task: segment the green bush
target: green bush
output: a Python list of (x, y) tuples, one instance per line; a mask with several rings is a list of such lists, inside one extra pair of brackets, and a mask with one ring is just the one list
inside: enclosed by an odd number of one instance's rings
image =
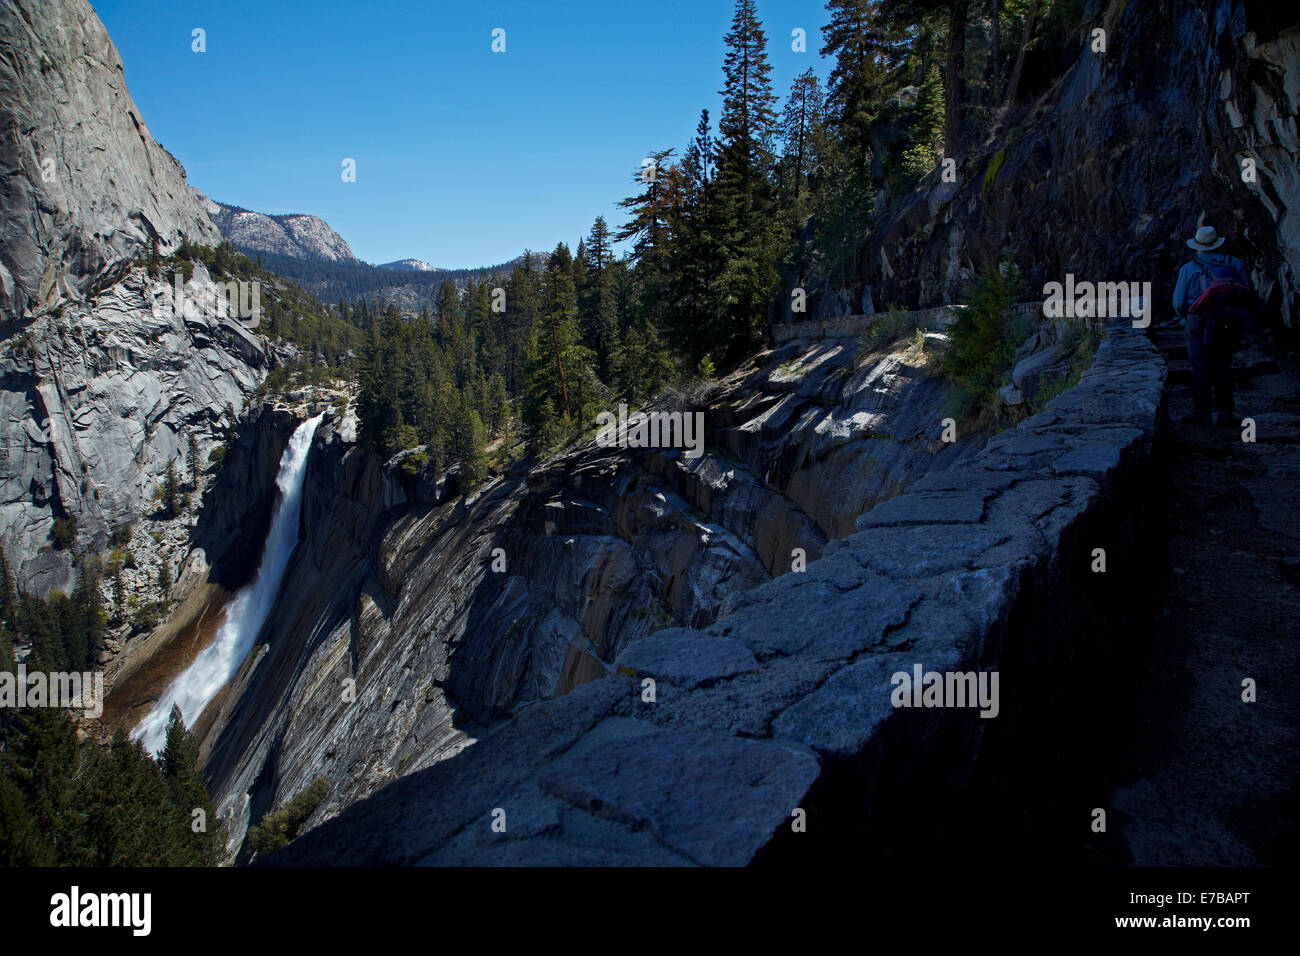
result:
[(268, 853), (287, 845), (298, 835), (306, 821), (330, 792), (331, 781), (324, 777), (316, 779), (281, 808), (265, 815), (258, 825), (249, 828), (246, 839), (248, 847), (253, 854)]
[[(131, 619), (132, 628), (136, 631), (151, 631), (161, 623), (166, 614), (166, 605), (162, 602), (155, 601), (141, 604), (136, 608)], [(128, 605), (136, 601), (136, 596), (132, 595), (128, 600)]]
[(869, 353), (905, 335), (913, 335), (917, 330), (912, 316), (906, 311), (897, 306), (891, 305), (884, 314), (877, 315), (875, 321), (867, 328), (859, 339), (860, 355)]
[(75, 543), (77, 532), (77, 519), (73, 516), (54, 519), (51, 535), (55, 548), (62, 550), (70, 547)]
[(1005, 150), (999, 150), (991, 160), (986, 170), (983, 182), (982, 192), (986, 193), (996, 182), (1000, 168), (1005, 158)]
[(416, 477), (423, 472), (430, 459), (428, 452), (422, 451), (413, 453), (405, 457), (398, 465), (398, 471), (402, 474), (409, 477)]
[(1010, 314), (1010, 308), (1017, 302), (1020, 291), (1020, 276), (1014, 265), (1008, 262), (1001, 267), (984, 271), (966, 289), (966, 304), (951, 327), (949, 344), (942, 361), (942, 369), (954, 385), (951, 413), (956, 417), (968, 421), (991, 415), (996, 407), (996, 392), (1014, 361), (1016, 349), (1031, 333), (1034, 324), (1027, 318), (1017, 321)]

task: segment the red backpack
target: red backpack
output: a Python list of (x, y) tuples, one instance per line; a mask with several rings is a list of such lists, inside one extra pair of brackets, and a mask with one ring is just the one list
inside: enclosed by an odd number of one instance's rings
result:
[(1237, 349), (1243, 335), (1254, 330), (1259, 309), (1258, 300), (1253, 291), (1237, 279), (1237, 271), (1231, 263), (1200, 264), (1205, 287), (1189, 308), (1189, 313), (1205, 316), (1204, 344), (1208, 347), (1225, 346), (1230, 349)]

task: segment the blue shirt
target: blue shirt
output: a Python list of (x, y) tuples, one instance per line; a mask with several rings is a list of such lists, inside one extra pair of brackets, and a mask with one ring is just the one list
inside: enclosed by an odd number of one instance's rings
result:
[(1210, 283), (1209, 269), (1214, 266), (1230, 265), (1233, 269), (1233, 279), (1248, 287), (1250, 285), (1240, 259), (1221, 253), (1200, 253), (1194, 259), (1183, 266), (1179, 273), (1173, 297), (1174, 314), (1185, 318), (1188, 309)]

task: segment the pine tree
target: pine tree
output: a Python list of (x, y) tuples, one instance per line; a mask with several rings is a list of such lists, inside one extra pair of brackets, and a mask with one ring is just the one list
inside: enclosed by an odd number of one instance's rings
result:
[(121, 565), (113, 567), (112, 580), (113, 616), (114, 621), (120, 622), (124, 619), (126, 603), (125, 587), (121, 572)]
[(481, 484), (487, 473), (486, 434), (481, 418), (467, 400), (463, 404), (453, 441), (455, 454), (458, 465), (462, 491), (467, 492)]
[(725, 38), (728, 50), (724, 63), (724, 102), (719, 127), (725, 150), (729, 148), (738, 154), (734, 159), (742, 174), (759, 176), (771, 154), (772, 138), (776, 123), (775, 108), (776, 96), (772, 93), (769, 76), (771, 69), (766, 53), (766, 38), (756, 14), (754, 0), (737, 0), (732, 26)]
[(73, 724), (63, 709), (37, 706), (20, 712), (4, 753), (0, 755), (0, 766), (21, 797), (39, 844), (28, 849), (37, 860), (62, 865), (84, 865), (87, 861), (80, 831), (84, 816), (76, 807), (76, 781), (82, 767)]
[(509, 399), (503, 376), (498, 372), (494, 372), (489, 382), (488, 416), (485, 424), (490, 438), (496, 438), (504, 433), (509, 419), (510, 412)]
[(103, 633), (107, 618), (100, 589), (98, 568), (82, 559), (77, 562), (77, 585), (68, 604), (69, 612), (65, 619), (65, 659), (69, 661), (75, 670), (94, 666), (103, 642)]
[(544, 277), (543, 292), (546, 321), (552, 342), (556, 371), (556, 380), (559, 386), (558, 398), (567, 424), (572, 423), (573, 414), (560, 339), (560, 326), (570, 321), (576, 314), (576, 294), (573, 284), (571, 270), (571, 260), (567, 246), (560, 242), (550, 257)]
[(729, 49), (724, 64), (724, 104), (719, 123), (721, 146), (718, 162), (719, 233), (725, 251), (726, 267), (720, 283), (720, 298), (727, 312), (728, 326), (724, 348), (734, 353), (757, 344), (764, 309), (777, 281), (774, 189), (771, 181), (773, 145), (776, 125), (766, 52), (766, 39), (756, 15), (753, 0), (738, 0), (732, 26), (725, 39)]
[(920, 89), (916, 105), (910, 146), (903, 154), (903, 173), (908, 186), (934, 169), (940, 157), (944, 134), (945, 114), (943, 84), (937, 65), (931, 67)]
[(599, 375), (607, 384), (613, 381), (613, 369), (618, 337), (618, 317), (613, 289), (611, 268), (613, 261), (611, 233), (603, 216), (598, 216), (585, 243), (580, 243), (578, 261), (583, 262), (582, 279), (579, 297), (579, 308), (585, 344), (594, 351), (598, 359)]
[(895, 33), (908, 31), (923, 21), (936, 22), (942, 29), (947, 39), (943, 67), (945, 116), (943, 150), (946, 157), (962, 157), (965, 145), (965, 116), (967, 107), (966, 72), (966, 35), (971, 4), (969, 0), (893, 0), (886, 9), (882, 3), (880, 9), (887, 12), (887, 19)]
[(812, 133), (824, 120), (824, 96), (815, 72), (811, 68), (795, 79), (783, 111), (782, 126), (786, 159), (791, 178), (790, 190), (794, 204), (798, 204), (808, 174), (816, 163)]
[[(689, 366), (694, 367), (705, 354), (720, 347), (728, 336), (726, 295), (723, 288), (726, 265), (716, 186), (717, 146), (711, 135), (708, 111), (702, 110), (695, 137), (687, 149), (680, 166), (680, 199), (670, 208), (669, 217), (672, 241), (669, 247), (667, 271), (669, 278), (672, 309), (665, 331), (671, 335)], [(636, 334), (638, 340), (628, 352), (646, 358), (645, 350), (651, 341), (662, 342), (658, 329), (641, 327)], [(646, 382), (636, 382), (630, 391), (645, 395)], [(636, 368), (624, 355), (624, 368), (631, 372)], [(658, 373), (650, 373), (647, 378), (659, 378)], [(620, 382), (624, 391), (630, 383)]]
[(176, 469), (175, 460), (171, 459), (168, 464), (161, 491), (161, 503), (163, 510), (167, 517), (174, 518), (179, 514), (180, 487)]
[(18, 619), (20, 607), (13, 578), (3, 548), (0, 548), (0, 672), (12, 672), (14, 664), (13, 637), (18, 625)]
[(845, 141), (844, 155), (854, 164), (865, 165), (868, 148), (868, 133), (870, 126), (897, 85), (907, 56), (906, 28), (887, 16), (881, 0), (829, 0), (827, 7), (831, 20), (823, 29), (824, 44), (820, 54), (835, 57), (835, 63), (828, 80), (828, 105), (834, 109)]
[[(582, 344), (576, 321), (566, 320), (547, 328), (538, 327), (529, 345), (525, 387), (522, 399), (522, 416), (529, 447), (536, 452), (547, 452), (577, 430), (592, 424), (605, 399), (605, 391), (594, 371), (594, 354)], [(559, 368), (565, 369), (565, 383), (562, 388), (559, 376)], [(566, 392), (569, 398), (568, 413), (561, 403)]]
[[(159, 766), (175, 810), (172, 841), (178, 854), (189, 859), (193, 865), (218, 865), (224, 850), (224, 827), (216, 816), (206, 784), (199, 770), (199, 749), (190, 732), (186, 729), (179, 707), (174, 706), (169, 718), (164, 747), (159, 756)], [(200, 821), (203, 828), (195, 833), (195, 827)], [(194, 811), (202, 811), (197, 818)]]
[(13, 867), (51, 866), (56, 864), (55, 850), (40, 830), (36, 820), (28, 807), (21, 791), (4, 773), (0, 772), (0, 866)]
[(191, 431), (187, 440), (187, 461), (191, 487), (196, 493), (202, 490), (200, 485), (202, 472), (202, 464), (196, 436)]
[(198, 862), (177, 843), (175, 828), (177, 808), (172, 802), (159, 767), (138, 742), (129, 740), (124, 729), (119, 727), (107, 751), (95, 748), (78, 794), (84, 820), (80, 829), (93, 866), (144, 866), (192, 864)]

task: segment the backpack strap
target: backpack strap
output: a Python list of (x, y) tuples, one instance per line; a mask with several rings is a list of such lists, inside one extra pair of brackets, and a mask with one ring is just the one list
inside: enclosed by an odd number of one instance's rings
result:
[(1191, 306), (1209, 286), (1213, 277), (1207, 265), (1198, 254), (1192, 261), (1198, 268), (1202, 284), (1199, 290), (1194, 295), (1189, 287), (1186, 291), (1183, 309), (1189, 312)]

